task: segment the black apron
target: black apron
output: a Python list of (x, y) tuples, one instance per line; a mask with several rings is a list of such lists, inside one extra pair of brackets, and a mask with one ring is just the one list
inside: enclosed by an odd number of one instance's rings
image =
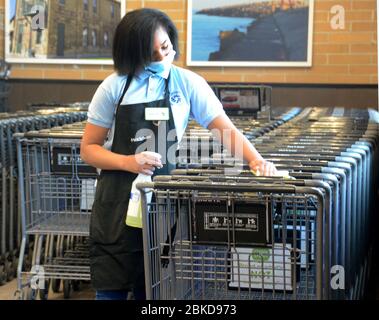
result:
[[(128, 226), (125, 223), (132, 184), (138, 175), (130, 172), (111, 170), (102, 170), (97, 182), (96, 193), (91, 216), (90, 231), (90, 268), (92, 285), (97, 290), (131, 290), (144, 288), (144, 274), (142, 229)], [(132, 77), (129, 77), (117, 106), (115, 118), (115, 128), (111, 151), (122, 155), (134, 155), (138, 146), (145, 142), (135, 136), (140, 129), (150, 129), (155, 135), (155, 150), (147, 150), (158, 152), (158, 143), (162, 144), (162, 140), (166, 139), (166, 151), (177, 141), (175, 136), (175, 141), (167, 141), (167, 133), (175, 128), (173, 116), (170, 104), (170, 96), (168, 87), (169, 79), (166, 80), (165, 93), (164, 99), (150, 102), (125, 105), (121, 105), (124, 96), (130, 85)], [(169, 108), (169, 121), (154, 122), (145, 120), (145, 108), (164, 108)], [(156, 169), (154, 175), (161, 174), (169, 174), (171, 170), (175, 168), (175, 164), (171, 164), (164, 159), (166, 155), (162, 155), (163, 169)]]

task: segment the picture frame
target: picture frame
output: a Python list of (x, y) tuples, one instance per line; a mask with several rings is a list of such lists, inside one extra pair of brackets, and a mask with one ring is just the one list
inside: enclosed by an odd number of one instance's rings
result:
[(6, 0), (5, 7), (5, 59), (6, 63), (56, 64), (113, 65), (112, 54), (112, 45), (113, 35), (116, 27), (126, 12), (126, 4), (124, 0)]
[(188, 0), (187, 58), (187, 66), (226, 67), (312, 67), (314, 0), (276, 0), (272, 1), (262, 0), (220, 0), (216, 1), (210, 0), (204, 0), (200, 1)]

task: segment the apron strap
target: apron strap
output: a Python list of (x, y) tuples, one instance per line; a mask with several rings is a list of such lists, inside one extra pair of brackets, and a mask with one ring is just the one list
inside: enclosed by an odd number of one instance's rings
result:
[(133, 75), (132, 74), (128, 76), (126, 83), (124, 87), (120, 98), (118, 102), (117, 107), (118, 108), (122, 102), (123, 99), (128, 89), (129, 88), (133, 78)]

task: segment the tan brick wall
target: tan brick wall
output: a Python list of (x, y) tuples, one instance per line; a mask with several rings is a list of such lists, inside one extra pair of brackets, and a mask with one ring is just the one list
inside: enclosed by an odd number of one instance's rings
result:
[[(197, 67), (190, 68), (205, 77), (208, 81), (221, 82), (225, 81), (232, 82), (301, 83), (338, 84), (377, 84), (377, 49), (376, 14), (376, 0), (315, 0), (313, 52), (313, 66), (309, 68), (265, 68), (253, 67), (247, 68), (215, 67), (209, 68)], [(113, 71), (111, 66), (106, 66), (34, 65), (21, 64), (12, 66), (12, 78), (65, 79), (100, 80)], [(185, 68), (186, 54), (187, 0), (127, 0), (127, 11), (143, 7), (154, 7), (165, 11), (174, 21), (179, 29), (180, 39), (181, 58), (176, 64)], [(344, 30), (332, 30), (330, 23), (332, 15), (330, 11), (334, 5), (342, 5), (346, 11), (346, 25)], [(4, 47), (3, 34), (0, 34), (0, 54), (3, 55)], [(4, 0), (0, 0), (0, 18), (4, 7)]]

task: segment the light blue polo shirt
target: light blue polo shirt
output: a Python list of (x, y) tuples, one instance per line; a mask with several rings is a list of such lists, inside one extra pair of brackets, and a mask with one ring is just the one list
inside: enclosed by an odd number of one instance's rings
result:
[[(224, 112), (222, 105), (208, 84), (205, 79), (191, 71), (172, 65), (169, 86), (171, 106), (178, 139), (179, 142), (183, 136), (190, 116), (196, 120), (200, 125), (206, 128), (217, 117), (225, 113)], [(120, 98), (128, 76), (120, 76), (115, 72), (103, 81), (97, 90), (90, 104), (88, 114), (88, 122), (92, 124), (111, 129), (105, 146), (109, 148), (113, 140), (114, 126), (114, 117), (117, 104)], [(124, 97), (121, 105), (150, 102), (164, 98), (164, 94), (166, 74), (154, 74), (149, 71), (144, 71), (134, 77), (127, 92)]]

